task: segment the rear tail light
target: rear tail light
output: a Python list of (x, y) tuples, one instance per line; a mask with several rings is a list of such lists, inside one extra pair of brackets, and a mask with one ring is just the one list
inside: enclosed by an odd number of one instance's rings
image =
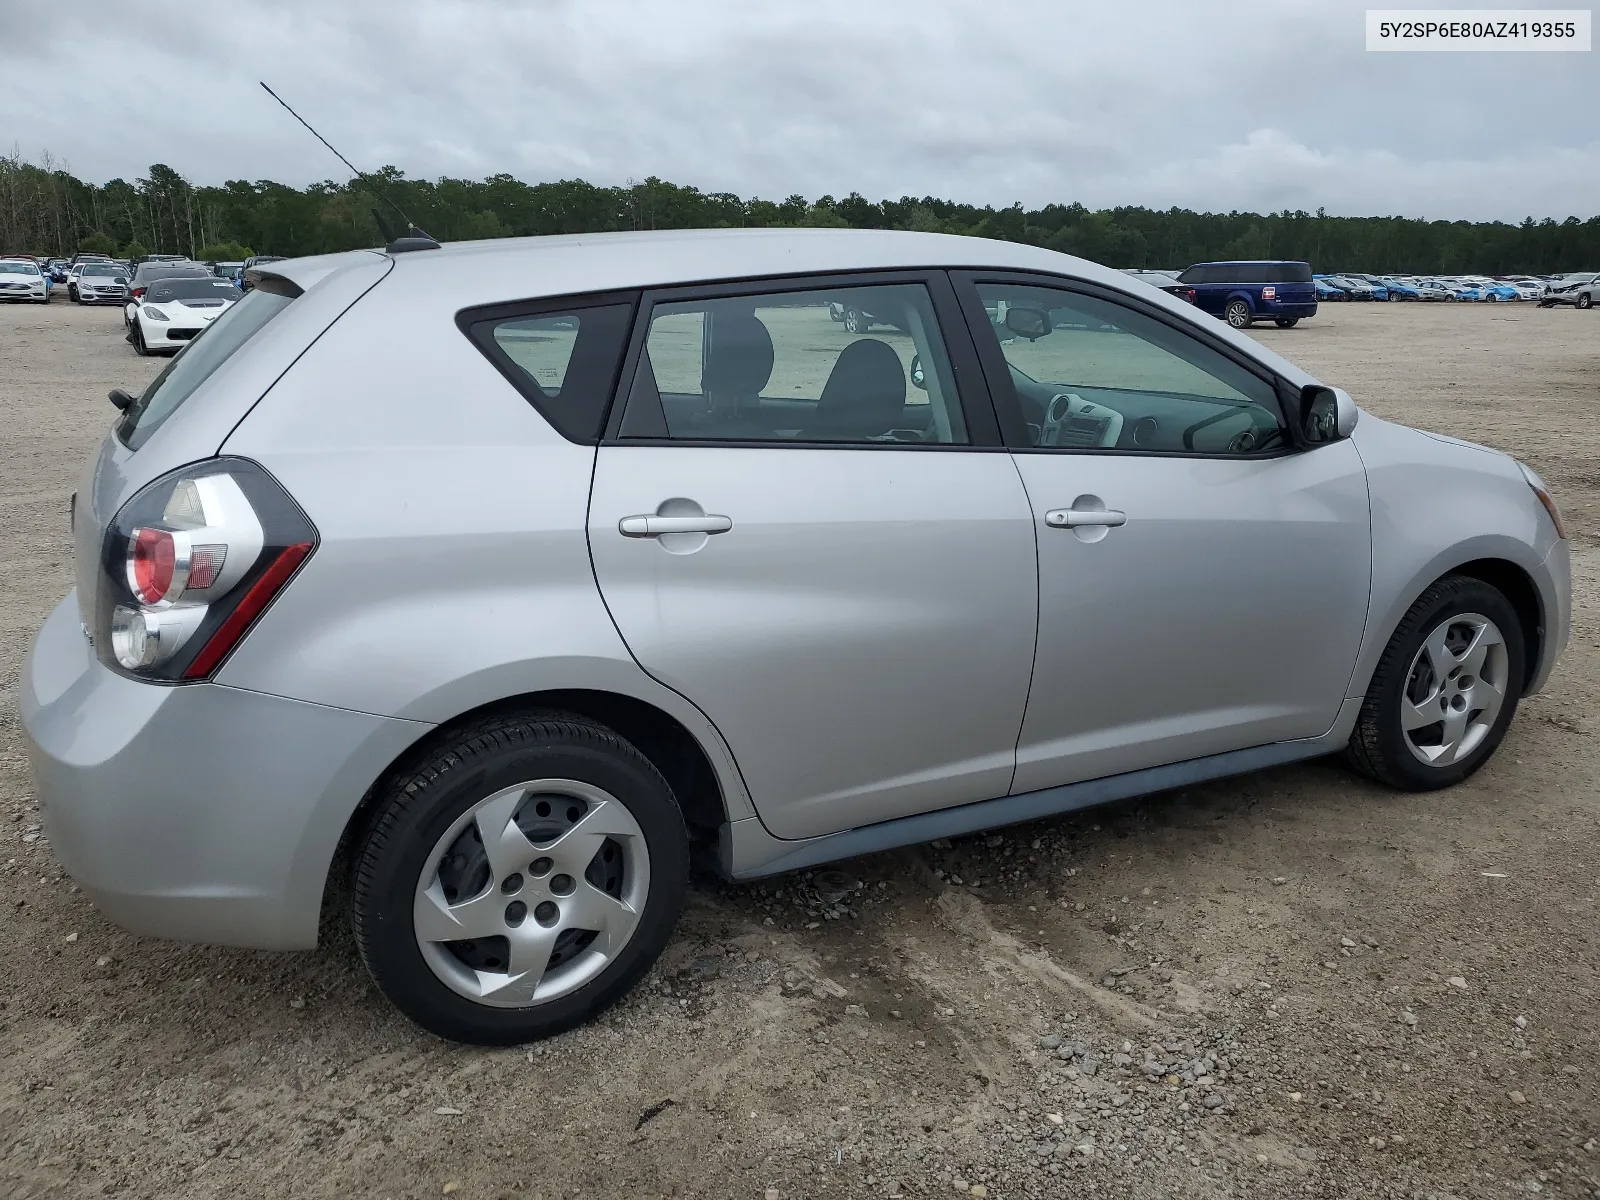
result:
[(1197, 294), (1196, 289), (1191, 287), (1187, 291), (1186, 300), (1191, 303), (1195, 303)]
[(317, 545), (317, 532), (305, 514), (261, 466), (247, 460), (224, 458), (185, 467), (150, 484), (125, 505), (108, 527), (102, 554), (102, 579), (96, 616), (98, 654), (109, 667), (142, 679), (172, 683), (207, 678), (217, 669)]
[(132, 289), (130, 294), (132, 298), (137, 299), (142, 297), (148, 289), (144, 287), (138, 287)]

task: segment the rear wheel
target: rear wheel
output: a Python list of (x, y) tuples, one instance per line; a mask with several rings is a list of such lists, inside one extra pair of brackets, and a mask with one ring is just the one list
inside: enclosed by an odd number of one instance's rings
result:
[(1250, 306), (1243, 300), (1237, 299), (1228, 303), (1225, 309), (1225, 319), (1230, 326), (1239, 329), (1247, 328), (1251, 324), (1252, 316)]
[(1452, 575), (1427, 588), (1399, 624), (1375, 670), (1347, 749), (1347, 758), (1360, 771), (1391, 786), (1413, 791), (1432, 790), (1459, 782), (1477, 770), (1497, 748), (1515, 712), (1524, 677), (1525, 649), (1518, 615), (1500, 591), (1476, 579)]
[(355, 935), (364, 961), (384, 994), (411, 1019), (441, 1037), (479, 1044), (513, 1044), (561, 1032), (604, 1010), (629, 990), (658, 957), (677, 919), (686, 887), (689, 855), (685, 826), (669, 786), (647, 759), (610, 729), (574, 715), (536, 712), (490, 719), (465, 729), (435, 750), (381, 797), (357, 851), (352, 912)]
[(1275, 319), (1275, 324), (1280, 328), (1286, 329), (1295, 327), (1300, 319), (1293, 317), (1289, 318), (1281, 317)]

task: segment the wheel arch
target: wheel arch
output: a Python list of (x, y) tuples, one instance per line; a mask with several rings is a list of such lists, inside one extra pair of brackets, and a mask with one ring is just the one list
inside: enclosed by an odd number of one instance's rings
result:
[(1548, 632), (1544, 600), (1532, 576), (1525, 567), (1508, 558), (1487, 555), (1471, 558), (1443, 568), (1436, 565), (1418, 576), (1393, 607), (1368, 647), (1364, 644), (1357, 675), (1353, 677), (1347, 694), (1350, 699), (1364, 697), (1382, 651), (1388, 644), (1405, 615), (1428, 588), (1450, 576), (1465, 576), (1479, 580), (1501, 592), (1516, 611), (1525, 646), (1524, 689), (1536, 678), (1543, 658), (1544, 642)]
[(324, 884), (323, 927), (339, 912), (338, 900), (346, 887), (356, 840), (388, 784), (465, 727), (487, 717), (531, 710), (556, 710), (583, 716), (609, 727), (643, 754), (668, 782), (682, 811), (694, 845), (714, 845), (721, 826), (742, 815), (743, 796), (730, 798), (705, 746), (677, 717), (651, 702), (619, 692), (582, 688), (557, 688), (510, 695), (480, 704), (430, 728), (389, 762), (348, 816), (329, 863)]

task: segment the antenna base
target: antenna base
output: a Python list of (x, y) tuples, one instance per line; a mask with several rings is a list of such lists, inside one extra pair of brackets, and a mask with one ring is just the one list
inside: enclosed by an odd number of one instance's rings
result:
[(424, 250), (436, 250), (441, 248), (439, 242), (419, 228), (411, 226), (405, 235), (393, 239), (385, 247), (386, 253), (392, 254)]

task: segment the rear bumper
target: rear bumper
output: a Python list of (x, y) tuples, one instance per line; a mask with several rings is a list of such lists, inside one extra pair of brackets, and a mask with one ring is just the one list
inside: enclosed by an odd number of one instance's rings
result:
[(1263, 301), (1258, 314), (1265, 317), (1305, 318), (1315, 316), (1317, 311), (1316, 301), (1306, 302), (1287, 302)]
[(135, 932), (190, 941), (270, 949), (314, 947), (327, 872), (345, 824), (376, 777), (430, 725), (316, 705), (213, 684), (165, 687), (128, 680), (100, 665), (79, 624), (75, 595), (70, 595), (47, 618), (25, 660), (19, 693), (25, 738), (47, 835), (61, 864), (109, 919)]

